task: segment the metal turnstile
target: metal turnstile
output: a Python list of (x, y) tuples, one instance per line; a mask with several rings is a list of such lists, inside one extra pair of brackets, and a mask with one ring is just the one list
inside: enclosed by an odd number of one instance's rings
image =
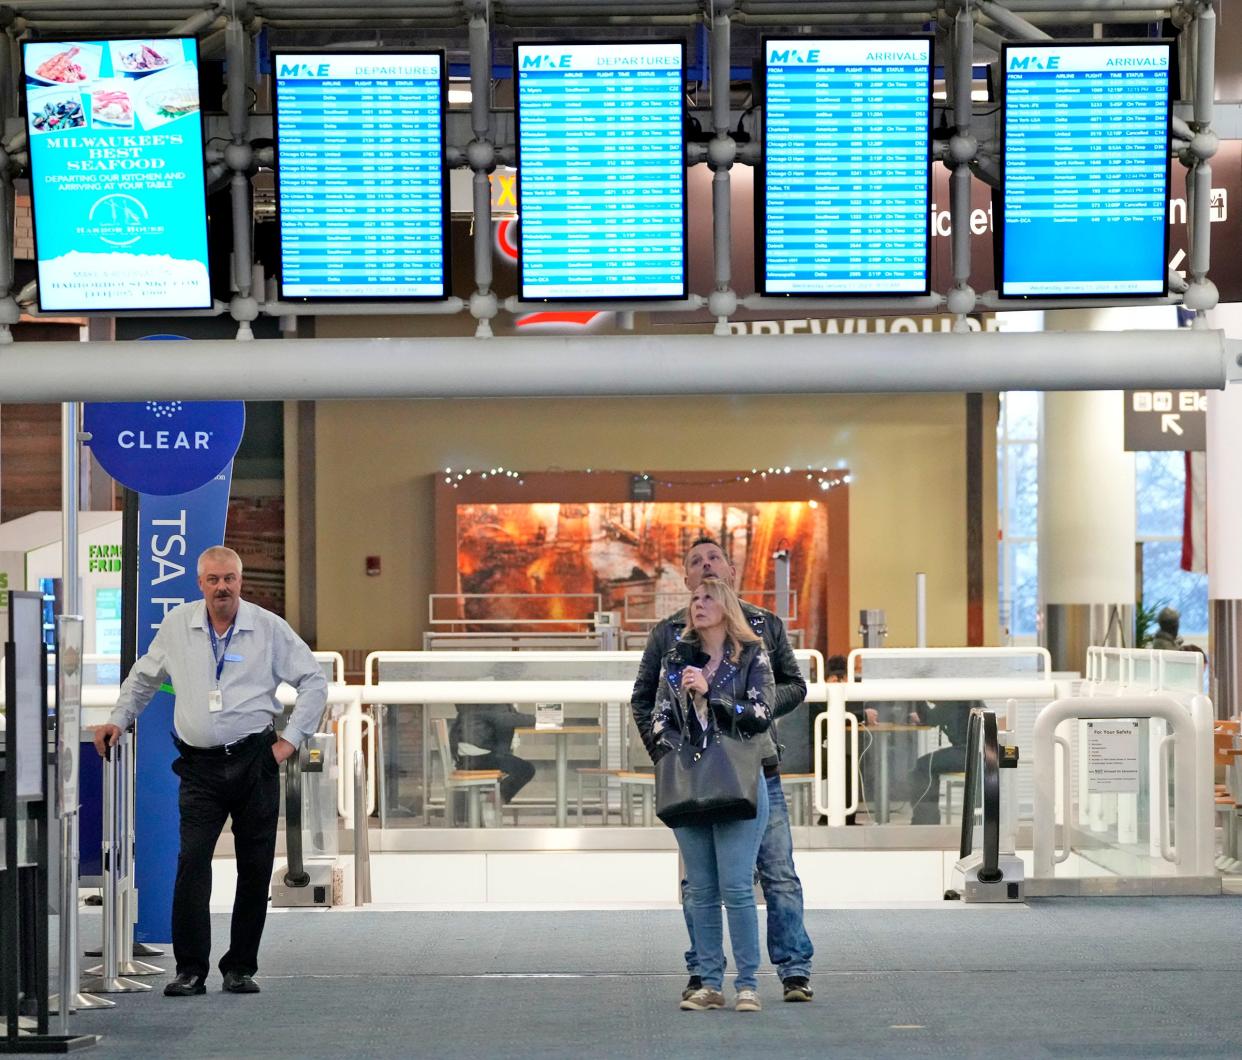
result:
[(338, 767), (335, 754), (335, 739), (331, 734), (312, 735), (285, 765), (285, 800), (287, 864), (274, 872), (271, 889), (272, 905), (276, 907), (331, 907), (333, 903), (333, 880), (339, 849), (336, 800)]
[[(1015, 854), (1012, 816), (1014, 771), (1018, 763), (1018, 750), (1015, 745), (1001, 744), (995, 714), (991, 711), (977, 708), (972, 711), (968, 727), (966, 772), (961, 833), (960, 857), (953, 870), (953, 886), (945, 895), (945, 899), (990, 903), (1023, 902), (1025, 897), (1024, 864)], [(976, 793), (982, 790), (982, 851), (974, 852)], [(1007, 826), (1002, 831), (1002, 812), (1008, 809)]]

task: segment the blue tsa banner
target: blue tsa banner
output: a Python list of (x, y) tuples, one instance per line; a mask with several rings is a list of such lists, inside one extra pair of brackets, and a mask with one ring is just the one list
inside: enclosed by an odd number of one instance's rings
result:
[(200, 110), (197, 42), (192, 38), (74, 42), (24, 42), (22, 47), (40, 306), (42, 310), (101, 311), (208, 308), (212, 304), (208, 263), (203, 128)]
[[(183, 603), (202, 598), (197, 585), (197, 556), (206, 548), (223, 544), (232, 470), (231, 464), (200, 488), (175, 496), (142, 496), (139, 503), (138, 616), (137, 655), (146, 653), (166, 613)], [(135, 937), (144, 942), (163, 942), (171, 938), (171, 903), (179, 847), (178, 780), (170, 768), (177, 754), (172, 740), (174, 696), (166, 689), (156, 693), (139, 719), (136, 762), (135, 877), (141, 898)]]
[(152, 401), (120, 403), (86, 403), (84, 411), (84, 430), (90, 434), (90, 449), (105, 471), (123, 485), (145, 495), (171, 495), (189, 492), (212, 480), (232, 461), (240, 444), (245, 424), (245, 403), (241, 401), (200, 402)]

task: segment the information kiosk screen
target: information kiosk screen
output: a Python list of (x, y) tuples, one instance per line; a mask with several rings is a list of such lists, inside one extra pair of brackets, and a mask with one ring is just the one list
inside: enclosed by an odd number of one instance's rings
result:
[(634, 299), (682, 298), (687, 294), (683, 93), (684, 44), (680, 42), (614, 43), (603, 44), (525, 43), (516, 45), (520, 297), (533, 300)]
[(765, 43), (763, 163), (756, 200), (757, 286), (766, 295), (922, 295), (929, 291), (930, 122), (932, 39), (766, 39)]
[(1171, 43), (1165, 42), (1120, 43), (1014, 44), (1003, 49), (1004, 74), (1001, 295), (1018, 297), (1142, 295), (1164, 295), (1167, 289), (1167, 210), (1168, 206)]
[(274, 53), (281, 296), (292, 299), (444, 299), (448, 293), (447, 199), (444, 155), (445, 95), (444, 57), (439, 53)]
[(208, 308), (212, 304), (208, 262), (203, 129), (200, 109), (197, 43), (192, 37), (68, 42), (25, 41), (22, 52), (40, 309), (73, 312)]

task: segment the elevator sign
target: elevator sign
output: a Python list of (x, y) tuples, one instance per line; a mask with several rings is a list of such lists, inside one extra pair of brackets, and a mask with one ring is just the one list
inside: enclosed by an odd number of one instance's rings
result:
[(1124, 392), (1124, 447), (1125, 451), (1204, 451), (1206, 447), (1206, 390), (1137, 390)]

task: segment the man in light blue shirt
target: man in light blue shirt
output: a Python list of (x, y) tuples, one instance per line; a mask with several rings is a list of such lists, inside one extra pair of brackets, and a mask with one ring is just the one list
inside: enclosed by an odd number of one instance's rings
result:
[[(279, 616), (241, 599), (242, 563), (236, 551), (219, 546), (205, 550), (198, 560), (198, 583), (205, 600), (180, 605), (166, 615), (147, 653), (135, 663), (122, 686), (109, 723), (95, 730), (95, 744), (101, 755), (119, 739), (166, 681), (175, 689), (173, 740), (181, 754), (172, 767), (180, 778), (180, 848), (172, 911), (172, 930), (177, 976), (164, 990), (166, 997), (204, 994), (210, 951), (211, 858), (226, 819), (232, 817), (238, 875), (229, 949), (219, 963), (227, 993), (256, 993), (257, 954), (265, 921), (279, 812), (279, 767), (317, 727), (326, 702), (327, 683), (309, 648)], [(282, 681), (298, 690), (291, 718), (279, 737), (273, 727), (284, 711), (275, 693)]]

